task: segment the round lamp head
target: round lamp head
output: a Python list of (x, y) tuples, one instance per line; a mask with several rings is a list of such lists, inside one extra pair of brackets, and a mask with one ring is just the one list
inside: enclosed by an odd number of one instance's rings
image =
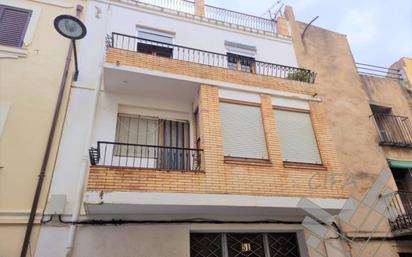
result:
[(70, 39), (75, 40), (81, 39), (82, 38), (86, 35), (87, 31), (85, 25), (77, 18), (73, 16), (67, 15), (61, 15), (57, 17), (56, 17), (54, 21), (54, 26), (57, 31), (63, 36)]

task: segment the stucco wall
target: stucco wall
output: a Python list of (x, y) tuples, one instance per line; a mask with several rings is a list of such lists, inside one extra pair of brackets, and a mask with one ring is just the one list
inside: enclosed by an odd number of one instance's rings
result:
[[(389, 79), (373, 77), (361, 75), (361, 79), (364, 90), (368, 97), (369, 103), (383, 106), (392, 108), (393, 115), (408, 117), (411, 121), (412, 117), (412, 110), (409, 104), (409, 96), (406, 94), (405, 89), (402, 85), (400, 81)], [(401, 160), (412, 160), (412, 150), (408, 148), (394, 147), (385, 146), (381, 148), (385, 151), (385, 155), (388, 159)], [(376, 137), (378, 137), (377, 132), (376, 133)]]
[[(369, 117), (371, 113), (368, 96), (364, 91), (361, 79), (357, 72), (353, 57), (347, 39), (345, 35), (323, 29), (312, 25), (307, 30), (304, 39), (300, 36), (307, 24), (295, 21), (292, 10), (288, 7), (285, 12), (292, 29), (292, 36), (299, 65), (309, 68), (317, 72), (317, 82), (319, 86), (319, 95), (322, 99), (326, 110), (326, 115), (336, 149), (338, 158), (348, 179), (346, 186), (352, 196), (359, 199), (364, 196), (377, 177), (383, 169), (389, 169), (384, 150), (377, 144), (377, 132)], [(365, 224), (365, 225), (357, 235), (390, 236), (389, 227), (386, 221), (375, 230), (372, 225), (382, 217), (376, 214), (368, 218), (366, 224), (364, 221), (367, 208), (362, 208), (352, 219), (354, 224)], [(382, 250), (375, 256), (397, 256), (396, 248), (392, 247), (393, 242), (382, 243)], [(343, 231), (350, 234), (356, 230), (342, 223)], [(395, 189), (395, 181), (391, 178), (387, 186)], [(359, 247), (355, 243), (354, 248)], [(365, 252), (364, 256), (368, 256)]]
[[(17, 51), (25, 54), (16, 57), (9, 53), (10, 47), (0, 46), (0, 103), (8, 105), (9, 110), (5, 118), (5, 124), (0, 139), (0, 257), (12, 257), (19, 256), (30, 210), (50, 128), (70, 41), (57, 34), (53, 26), (53, 19), (60, 14), (67, 14), (76, 15), (76, 3), (84, 4), (84, 1), (68, 0), (52, 4), (23, 0), (0, 1), (1, 4), (12, 5), (33, 10), (29, 26), (22, 49), (12, 49), (11, 52)], [(39, 223), (40, 214), (45, 205), (48, 188), (51, 178), (58, 141), (67, 102), (68, 91), (66, 91), (63, 102), (55, 140), (51, 153), (35, 223)], [(33, 231), (30, 253), (34, 253), (38, 231), (37, 224)], [(69, 81), (72, 73), (70, 70)]]

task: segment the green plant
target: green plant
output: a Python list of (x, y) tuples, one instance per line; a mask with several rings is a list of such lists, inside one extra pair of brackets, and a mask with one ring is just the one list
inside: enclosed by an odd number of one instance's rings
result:
[(310, 83), (311, 81), (311, 72), (310, 72), (306, 70), (297, 70), (299, 71), (292, 72), (288, 74), (287, 78), (292, 80), (303, 81), (301, 82), (306, 82)]

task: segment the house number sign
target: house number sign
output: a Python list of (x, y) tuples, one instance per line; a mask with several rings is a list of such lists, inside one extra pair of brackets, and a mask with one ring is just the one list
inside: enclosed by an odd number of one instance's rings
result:
[(250, 252), (251, 250), (251, 244), (249, 243), (242, 243), (241, 246), (241, 252)]

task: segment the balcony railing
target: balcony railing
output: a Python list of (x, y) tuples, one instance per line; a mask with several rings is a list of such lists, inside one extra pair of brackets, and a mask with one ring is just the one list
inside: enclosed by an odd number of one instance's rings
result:
[(203, 150), (198, 149), (158, 146), (152, 145), (131, 144), (125, 143), (99, 141), (97, 144), (97, 148), (90, 148), (89, 152), (90, 156), (90, 162), (92, 166), (101, 166), (121, 168), (136, 168), (143, 169), (166, 170), (191, 171), (200, 171), (202, 168), (201, 162), (202, 160)]
[(376, 77), (383, 78), (398, 80), (402, 80), (401, 72), (397, 69), (389, 68), (373, 65), (361, 63), (356, 63), (356, 66), (359, 74), (363, 75)]
[(397, 146), (402, 147), (412, 147), (412, 128), (411, 123), (408, 117), (398, 116), (387, 114), (374, 114), (372, 116), (376, 127), (378, 131), (381, 145)]
[[(222, 22), (229, 23), (267, 32), (276, 33), (276, 28), (275, 21), (273, 20), (251, 15), (209, 5), (205, 5), (205, 17), (211, 19)], [(195, 5), (193, 1), (179, 0), (120, 0), (123, 2), (135, 4), (143, 3), (158, 6), (164, 8), (173, 10), (194, 15), (195, 13)]]
[(390, 220), (390, 224), (393, 231), (398, 233), (407, 232), (412, 232), (412, 192), (394, 192), (384, 196), (385, 201), (388, 208), (388, 212)]
[(276, 77), (293, 80), (301, 81), (309, 83), (314, 83), (315, 81), (316, 74), (310, 70), (282, 65), (258, 61), (251, 58), (242, 59), (237, 65), (232, 55), (223, 54), (192, 48), (183, 46), (160, 42), (114, 32), (106, 37), (106, 43), (107, 47), (151, 54), (163, 57), (200, 64), (216, 67), (231, 69), (247, 72), (260, 75)]

